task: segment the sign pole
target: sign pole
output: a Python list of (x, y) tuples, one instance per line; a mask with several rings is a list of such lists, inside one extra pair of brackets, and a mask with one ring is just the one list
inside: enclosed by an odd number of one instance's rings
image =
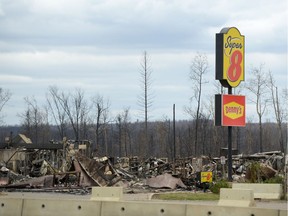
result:
[[(232, 181), (232, 126), (228, 126), (228, 181)], [(231, 95), (232, 95), (232, 87), (229, 87), (228, 90), (228, 94)]]
[(228, 181), (230, 181), (231, 183), (232, 179), (232, 126), (228, 126)]
[(215, 126), (228, 126), (228, 181), (232, 181), (232, 126), (245, 126), (245, 96), (236, 95), (232, 95), (232, 88), (236, 88), (244, 78), (244, 63), (245, 38), (236, 27), (232, 27), (230, 28), (223, 28), (220, 32), (216, 34), (216, 74), (215, 78), (220, 81), (221, 85), (228, 88), (228, 95), (219, 94), (215, 95)]

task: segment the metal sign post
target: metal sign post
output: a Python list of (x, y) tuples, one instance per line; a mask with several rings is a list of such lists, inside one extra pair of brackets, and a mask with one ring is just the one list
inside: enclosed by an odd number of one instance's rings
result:
[(228, 88), (228, 95), (215, 95), (215, 126), (228, 126), (228, 180), (232, 182), (232, 127), (239, 126), (245, 126), (245, 96), (232, 95), (232, 89), (238, 86), (244, 79), (244, 60), (245, 37), (241, 35), (239, 30), (234, 27), (229, 28), (223, 28), (220, 33), (216, 34), (216, 72), (215, 76), (216, 80), (219, 80), (222, 86)]

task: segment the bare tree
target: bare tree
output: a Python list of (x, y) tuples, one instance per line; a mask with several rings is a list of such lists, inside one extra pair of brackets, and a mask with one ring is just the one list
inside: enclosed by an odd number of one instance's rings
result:
[[(285, 95), (284, 98), (284, 103), (281, 103), (279, 96), (278, 88), (275, 82), (275, 80), (271, 71), (269, 71), (269, 79), (268, 86), (270, 90), (271, 98), (275, 116), (278, 128), (279, 134), (279, 141), (280, 147), (282, 152), (285, 152), (284, 136), (282, 126), (283, 122), (285, 119), (285, 115), (286, 115), (285, 111), (284, 104), (287, 105), (285, 102)], [(286, 101), (287, 102), (287, 98)]]
[(191, 98), (190, 99), (191, 104), (195, 102), (196, 102), (196, 113), (192, 107), (186, 109), (186, 110), (195, 120), (194, 142), (194, 152), (196, 156), (198, 154), (197, 150), (198, 142), (198, 135), (199, 121), (201, 117), (202, 119), (201, 109), (202, 89), (204, 84), (208, 83), (208, 82), (204, 80), (204, 75), (208, 72), (209, 66), (207, 58), (207, 56), (199, 53), (193, 58), (190, 69), (189, 78), (191, 80), (192, 84), (193, 94)]
[(118, 114), (116, 117), (116, 124), (118, 131), (118, 139), (119, 153), (119, 157), (122, 157), (122, 148), (123, 150), (122, 143), (122, 120), (123, 122), (121, 114)]
[[(284, 88), (282, 91), (282, 99), (283, 103), (282, 103), (284, 107), (285, 107), (285, 103), (287, 106), (288, 102), (288, 88)], [(285, 108), (283, 110), (283, 118), (284, 122), (288, 123), (288, 111), (287, 107)]]
[[(238, 152), (241, 152), (242, 150), (241, 142), (241, 138), (243, 137), (241, 134), (243, 127), (241, 130), (241, 127), (237, 127), (235, 128), (234, 126), (234, 128), (236, 131), (236, 145)], [(241, 85), (236, 88), (234, 88), (234, 93), (237, 95), (241, 95), (241, 94), (244, 89), (243, 85)]]
[(155, 123), (155, 137), (157, 145), (156, 154), (157, 157), (167, 157), (167, 156), (171, 159), (175, 158), (177, 150), (175, 148), (179, 145), (176, 145), (174, 146), (173, 134), (174, 136), (172, 125), (169, 118), (164, 116), (162, 121), (156, 122)]
[(84, 93), (83, 90), (79, 89), (75, 89), (75, 90), (74, 94), (69, 96), (68, 100), (65, 100), (64, 107), (69, 119), (73, 129), (75, 137), (75, 140), (78, 141), (84, 137), (80, 137), (81, 125), (84, 125), (87, 120), (87, 115), (89, 111), (87, 102), (86, 101), (84, 97)]
[(116, 119), (116, 123), (118, 130), (118, 137), (119, 151), (119, 155), (120, 157), (123, 156), (127, 157), (128, 155), (128, 148), (129, 146), (129, 151), (131, 155), (131, 138), (130, 129), (129, 112), (129, 108), (124, 108), (123, 112), (117, 115)]
[[(225, 127), (212, 127), (213, 134), (212, 139), (213, 141), (213, 145), (209, 147), (211, 147), (211, 152), (215, 153), (216, 152), (220, 149), (218, 148), (225, 147), (221, 145), (225, 144), (226, 146), (224, 136), (225, 138)], [(210, 112), (208, 113), (212, 118), (214, 121), (215, 117), (215, 98), (211, 96), (208, 100), (208, 105), (207, 110)], [(213, 83), (214, 88), (214, 92), (218, 94), (225, 94), (225, 88), (220, 83), (220, 82), (215, 80)]]
[(262, 119), (266, 111), (268, 103), (269, 102), (267, 96), (268, 91), (267, 90), (267, 75), (263, 69), (263, 64), (256, 68), (257, 67), (252, 68), (251, 75), (252, 73), (252, 78), (248, 80), (246, 87), (252, 94), (252, 98), (250, 98), (250, 101), (255, 104), (256, 108), (256, 112), (258, 117), (259, 131), (259, 151), (262, 152), (263, 150), (263, 136)]
[(151, 87), (152, 83), (151, 76), (152, 70), (151, 66), (150, 59), (146, 51), (144, 51), (143, 56), (141, 63), (140, 62), (141, 67), (140, 76), (141, 74), (140, 86), (142, 91), (138, 99), (138, 104), (139, 104), (141, 108), (141, 112), (144, 113), (145, 133), (145, 145), (148, 145), (148, 126), (149, 112), (153, 102), (152, 100), (153, 98), (153, 94), (151, 91)]
[(102, 97), (104, 96), (97, 95), (92, 98), (92, 113), (94, 113), (95, 123), (96, 127), (95, 128), (95, 135), (96, 137), (95, 142), (95, 146), (93, 146), (93, 151), (95, 151), (98, 147), (99, 149), (101, 135), (103, 137), (104, 141), (105, 154), (108, 155), (107, 133), (108, 117), (110, 105), (110, 104), (109, 100), (104, 101), (106, 100)]
[(49, 110), (56, 125), (59, 133), (60, 139), (61, 141), (65, 137), (65, 133), (67, 129), (67, 118), (66, 113), (63, 107), (60, 102), (61, 102), (60, 97), (61, 95), (58, 88), (55, 86), (50, 86), (48, 91), (50, 92), (46, 95)]
[[(87, 117), (89, 110), (88, 105), (84, 97), (84, 93), (83, 90), (79, 89), (75, 89), (74, 94), (68, 93), (70, 94), (66, 94), (63, 92), (57, 94), (57, 99), (62, 108), (65, 112), (68, 120), (73, 130), (76, 142), (83, 138), (83, 134), (87, 133), (82, 129), (86, 129), (82, 126), (86, 125), (88, 120)], [(81, 137), (81, 133), (82, 131), (82, 135)]]
[[(12, 95), (12, 93), (8, 90), (6, 90), (2, 88), (0, 88), (0, 113), (1, 113), (4, 106), (10, 99)], [(0, 122), (2, 118), (2, 117), (1, 115), (0, 118)]]
[(28, 120), (29, 126), (34, 127), (29, 129), (30, 132), (34, 131), (34, 133), (29, 134), (29, 135), (36, 144), (38, 143), (39, 125), (41, 123), (42, 119), (41, 115), (40, 110), (35, 99), (35, 98), (30, 99), (27, 97), (24, 98), (24, 99), (28, 107), (26, 113), (27, 114), (26, 117), (31, 119)]
[(49, 129), (46, 110), (42, 110), (38, 105), (36, 100), (34, 97), (30, 98), (29, 97), (25, 97), (24, 99), (26, 104), (27, 104), (27, 109), (23, 113), (18, 115), (22, 118), (22, 129), (23, 127), (25, 133), (28, 137), (32, 139), (33, 143), (38, 144), (42, 142), (43, 143), (47, 141), (49, 137), (48, 132), (49, 134)]
[[(123, 134), (124, 144), (125, 156), (128, 156), (128, 151), (131, 155), (132, 146), (131, 148), (131, 142), (130, 125), (130, 119), (129, 112), (130, 108), (124, 108), (123, 113)], [(129, 152), (128, 150), (129, 148)]]

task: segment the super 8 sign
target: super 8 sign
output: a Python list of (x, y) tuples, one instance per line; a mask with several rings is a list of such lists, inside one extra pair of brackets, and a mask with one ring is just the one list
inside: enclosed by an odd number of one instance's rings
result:
[(213, 177), (212, 172), (208, 171), (210, 172), (201, 172), (201, 183), (208, 182), (212, 182)]
[(244, 80), (244, 54), (245, 36), (241, 35), (239, 30), (234, 27), (229, 28), (223, 28), (220, 33), (216, 34), (216, 80), (220, 80), (221, 84), (225, 87), (231, 87), (233, 88), (239, 86), (240, 82)]

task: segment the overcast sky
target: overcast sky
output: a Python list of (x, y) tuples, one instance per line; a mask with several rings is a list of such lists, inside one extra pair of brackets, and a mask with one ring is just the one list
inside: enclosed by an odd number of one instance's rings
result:
[[(245, 0), (238, 1), (218, 0), (174, 0), (33, 0), (0, 0), (0, 87), (11, 91), (13, 95), (3, 111), (5, 124), (19, 124), (20, 120), (17, 114), (22, 113), (26, 109), (23, 97), (35, 97), (39, 105), (44, 104), (48, 87), (54, 85), (67, 92), (79, 88), (83, 89), (88, 100), (94, 95), (99, 94), (110, 100), (112, 114), (115, 115), (129, 106), (133, 119), (140, 108), (137, 104), (137, 97), (141, 94), (140, 83), (140, 63), (145, 49), (150, 57), (152, 70), (152, 89), (155, 96), (151, 113), (154, 120), (160, 120), (166, 117), (171, 118), (173, 104), (176, 104), (176, 119), (187, 119), (191, 118), (183, 111), (184, 106), (189, 106), (189, 99), (192, 93), (191, 86), (188, 77), (191, 61), (197, 52), (203, 53), (208, 56), (210, 68), (206, 78), (209, 82), (206, 87), (204, 101), (215, 94), (212, 92), (215, 75), (215, 34), (220, 32), (223, 27), (237, 27), (245, 38), (246, 43), (245, 68), (245, 80), (249, 79), (249, 69), (265, 63), (264, 69), (272, 71), (278, 85), (282, 88), (287, 87), (287, 0), (276, 1), (266, 0), (257, 1)], [(247, 115), (253, 116), (252, 106), (248, 104)]]

